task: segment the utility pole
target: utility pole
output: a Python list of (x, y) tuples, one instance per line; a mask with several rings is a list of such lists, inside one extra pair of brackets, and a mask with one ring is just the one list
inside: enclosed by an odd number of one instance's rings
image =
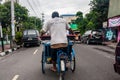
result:
[(42, 26), (44, 22), (44, 13), (42, 13)]
[(14, 0), (11, 0), (11, 36), (10, 47), (13, 48), (13, 41), (15, 38), (15, 26), (14, 21), (15, 23), (14, 16)]

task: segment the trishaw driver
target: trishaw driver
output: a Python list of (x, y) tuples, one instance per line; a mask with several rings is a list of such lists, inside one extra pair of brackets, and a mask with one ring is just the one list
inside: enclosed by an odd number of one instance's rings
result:
[(51, 45), (52, 53), (51, 51), (52, 59), (53, 67), (49, 68), (53, 71), (56, 71), (56, 64), (57, 54), (56, 50), (60, 48), (63, 48), (61, 49), (66, 50), (68, 44), (67, 35), (67, 30), (71, 31), (69, 32), (73, 34), (73, 32), (66, 21), (63, 19), (59, 17), (59, 13), (55, 11), (55, 12), (52, 13), (52, 19), (45, 23), (42, 29), (41, 30), (41, 36), (45, 33), (49, 31), (51, 38)]

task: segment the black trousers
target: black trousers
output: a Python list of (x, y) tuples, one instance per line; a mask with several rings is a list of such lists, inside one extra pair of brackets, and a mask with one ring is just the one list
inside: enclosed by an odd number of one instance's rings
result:
[(52, 60), (55, 61), (57, 60), (57, 51), (61, 50), (66, 53), (67, 53), (67, 47), (61, 47), (63, 48), (59, 48), (55, 49), (51, 48), (51, 52)]

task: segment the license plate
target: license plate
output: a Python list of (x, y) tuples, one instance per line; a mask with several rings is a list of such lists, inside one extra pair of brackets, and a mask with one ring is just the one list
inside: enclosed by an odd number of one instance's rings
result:
[(32, 38), (28, 38), (28, 40), (32, 40)]

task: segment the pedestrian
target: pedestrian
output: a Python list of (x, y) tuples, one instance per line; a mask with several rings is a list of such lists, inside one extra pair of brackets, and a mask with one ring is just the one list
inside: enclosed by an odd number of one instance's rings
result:
[(120, 40), (119, 40), (116, 46), (115, 53), (116, 58), (116, 62), (120, 63)]
[(116, 72), (120, 74), (120, 39), (116, 47), (115, 52), (115, 61), (114, 68), (115, 72)]
[(56, 11), (55, 10), (52, 14), (52, 19), (51, 19), (45, 23), (41, 30), (41, 35), (42, 35), (47, 32), (49, 31), (49, 33), (51, 37), (51, 46), (50, 44), (51, 48), (51, 52), (52, 58), (53, 67), (49, 68), (53, 71), (56, 71), (56, 66), (57, 54), (57, 50), (60, 48), (62, 48), (65, 52), (68, 45), (67, 34), (67, 30), (71, 32), (70, 33), (74, 34), (73, 33), (73, 32), (71, 28), (70, 28), (68, 24), (64, 19), (59, 17), (59, 13)]

